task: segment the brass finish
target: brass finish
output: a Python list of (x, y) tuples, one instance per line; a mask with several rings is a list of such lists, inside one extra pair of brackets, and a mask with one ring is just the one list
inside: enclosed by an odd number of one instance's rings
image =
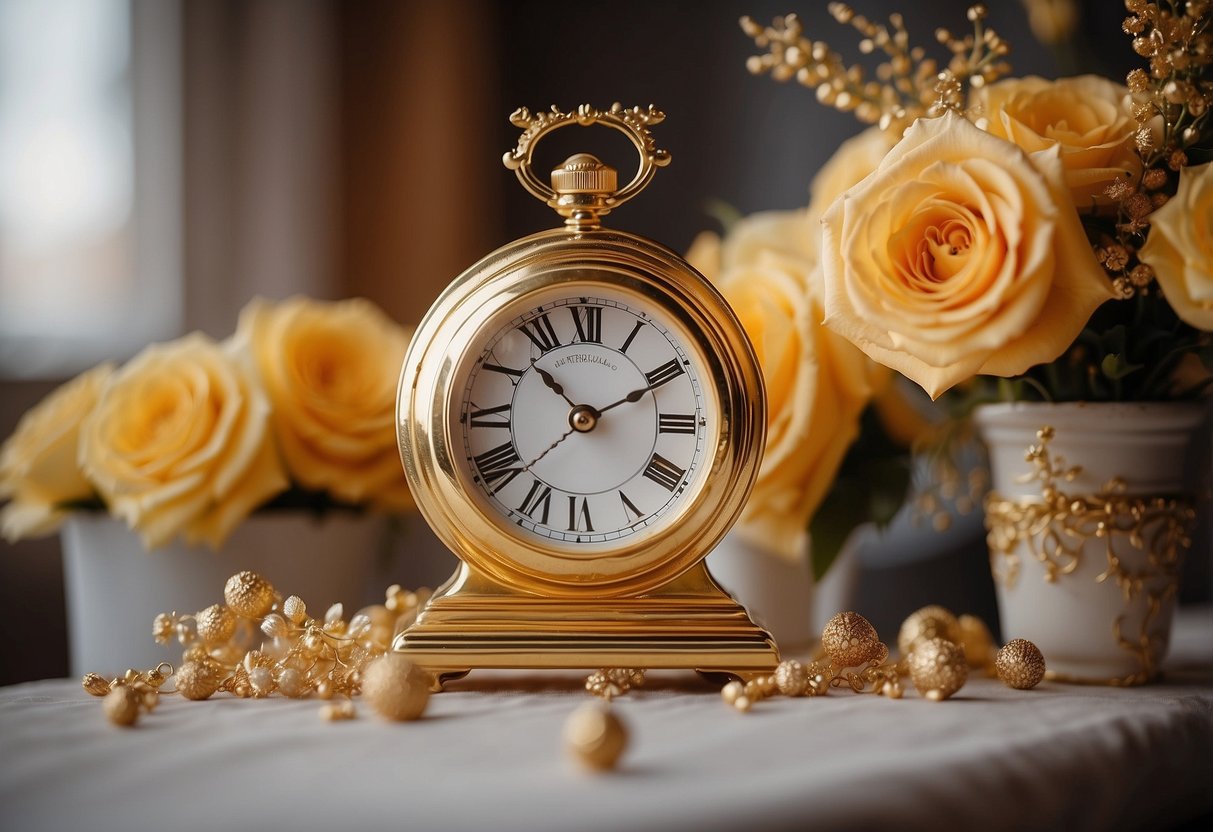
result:
[[(512, 242), (470, 267), (444, 291), (416, 330), (402, 369), (397, 408), (397, 433), (406, 474), (421, 514), (462, 563), (453, 578), (432, 597), (413, 625), (397, 637), (393, 647), (445, 680), (478, 668), (681, 668), (743, 676), (772, 671), (779, 662), (775, 643), (711, 577), (702, 561), (737, 519), (758, 473), (765, 433), (765, 393), (754, 352), (735, 314), (714, 287), (675, 253), (643, 237), (600, 228), (600, 217), (638, 193), (671, 157), (655, 147), (648, 127), (665, 118), (659, 111), (615, 106), (605, 113), (583, 105), (576, 113), (516, 111), (510, 120), (526, 131), (504, 160), (528, 190), (566, 218), (565, 226)], [(462, 379), (479, 354), (478, 345), (495, 319), (539, 305), (545, 298), (594, 293), (597, 289), (624, 296), (634, 307), (656, 313), (669, 324), (699, 368), (705, 412), (710, 414), (704, 475), (689, 484), (668, 519), (632, 536), (588, 546), (526, 535), (487, 504), (458, 466), (464, 447), (455, 435)], [(614, 171), (586, 153), (575, 155), (553, 173), (551, 189), (537, 178), (530, 163), (535, 143), (553, 129), (598, 123), (624, 132), (640, 152), (641, 166), (630, 182), (616, 192)], [(571, 431), (593, 432), (602, 414), (589, 405), (575, 405), (567, 416)]]

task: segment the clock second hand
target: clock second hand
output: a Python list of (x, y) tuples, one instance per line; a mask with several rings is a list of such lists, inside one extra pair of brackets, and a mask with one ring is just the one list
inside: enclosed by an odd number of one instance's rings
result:
[(566, 439), (575, 432), (578, 432), (573, 428), (571, 428), (536, 457), (520, 469), (520, 473), (529, 471), (535, 465), (545, 456), (557, 447)]

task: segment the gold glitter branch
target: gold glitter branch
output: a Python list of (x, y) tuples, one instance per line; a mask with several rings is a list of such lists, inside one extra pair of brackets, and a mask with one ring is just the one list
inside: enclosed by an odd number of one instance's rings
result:
[(887, 25), (872, 22), (843, 3), (831, 3), (828, 10), (838, 23), (851, 26), (862, 35), (858, 48), (864, 55), (880, 51), (886, 59), (875, 68), (875, 79), (870, 79), (861, 65), (849, 65), (824, 42), (806, 39), (802, 22), (795, 14), (776, 18), (771, 26), (763, 27), (748, 16), (740, 20), (741, 29), (768, 53), (750, 57), (746, 66), (752, 74), (768, 73), (777, 81), (797, 80), (801, 84), (816, 90), (818, 101), (854, 115), (861, 121), (899, 132), (909, 123), (920, 116), (939, 115), (948, 109), (964, 111), (968, 88), (984, 85), (1006, 74), (1010, 68), (1002, 59), (1010, 48), (993, 30), (985, 27), (986, 8), (977, 4), (968, 10), (968, 18), (975, 26), (972, 34), (960, 39), (943, 29), (936, 31), (937, 40), (953, 53), (947, 68), (940, 72), (937, 61), (927, 57), (923, 47), (911, 47), (902, 15), (892, 14)]
[(1125, 7), (1130, 13), (1121, 26), (1132, 39), (1133, 52), (1148, 60), (1148, 67), (1130, 70), (1125, 81), (1133, 97), (1132, 113), (1137, 125), (1135, 144), (1144, 166), (1136, 181), (1118, 181), (1107, 188), (1107, 195), (1118, 203), (1115, 237), (1104, 235), (1095, 244), (1095, 254), (1113, 279), (1114, 287), (1123, 299), (1148, 290), (1154, 278), (1153, 269), (1137, 260), (1137, 251), (1149, 226), (1149, 214), (1166, 203), (1173, 179), (1189, 161), (1188, 153), (1207, 134), (1213, 101), (1213, 82), (1205, 77), (1213, 56), (1213, 17), (1208, 0), (1149, 2), (1142, 0), (1126, 0)]

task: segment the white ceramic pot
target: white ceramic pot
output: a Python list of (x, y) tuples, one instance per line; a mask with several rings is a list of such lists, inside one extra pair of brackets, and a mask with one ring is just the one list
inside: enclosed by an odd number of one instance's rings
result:
[(814, 582), (810, 568), (808, 547), (793, 560), (759, 544), (735, 530), (727, 535), (707, 557), (707, 566), (713, 577), (743, 605), (755, 620), (772, 634), (782, 654), (793, 655), (807, 651), (820, 636), (825, 621), (837, 612), (851, 608), (858, 572), (858, 546), (861, 534), (852, 533), (820, 585)]
[(75, 676), (91, 671), (113, 675), (131, 667), (147, 669), (162, 661), (178, 662), (181, 646), (156, 644), (152, 637), (152, 622), (159, 612), (195, 612), (222, 601), (225, 580), (237, 572), (250, 569), (264, 575), (280, 593), (300, 595), (313, 615), (322, 615), (331, 603), (342, 601), (348, 615), (367, 602), (382, 602), (384, 589), (391, 581), (387, 564), (392, 542), (385, 517), (335, 512), (318, 519), (306, 512), (269, 512), (253, 515), (240, 524), (219, 551), (186, 545), (178, 540), (161, 549), (146, 552), (137, 536), (119, 521), (104, 514), (78, 514), (69, 519), (62, 530), (71, 668)]
[[(1153, 679), (1167, 650), (1178, 581), (1179, 567), (1195, 513), (1185, 496), (1186, 452), (1194, 430), (1205, 421), (1202, 405), (1181, 403), (1121, 404), (1015, 404), (981, 406), (974, 417), (990, 452), (993, 493), (987, 503), (987, 527), (1004, 639), (1027, 638), (1043, 652), (1052, 679), (1093, 683), (1134, 684)], [(1034, 462), (1025, 458), (1029, 447), (1040, 445), (1036, 432), (1048, 425), (1054, 434), (1044, 446), (1056, 476), (1049, 482), (1041, 478), (1043, 456)]]

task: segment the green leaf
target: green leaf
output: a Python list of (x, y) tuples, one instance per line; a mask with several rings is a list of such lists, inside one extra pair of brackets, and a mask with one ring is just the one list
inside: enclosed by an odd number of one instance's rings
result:
[(1119, 381), (1129, 375), (1143, 368), (1144, 364), (1133, 364), (1128, 362), (1119, 354), (1109, 354), (1104, 356), (1100, 366), (1103, 375), (1112, 381)]

